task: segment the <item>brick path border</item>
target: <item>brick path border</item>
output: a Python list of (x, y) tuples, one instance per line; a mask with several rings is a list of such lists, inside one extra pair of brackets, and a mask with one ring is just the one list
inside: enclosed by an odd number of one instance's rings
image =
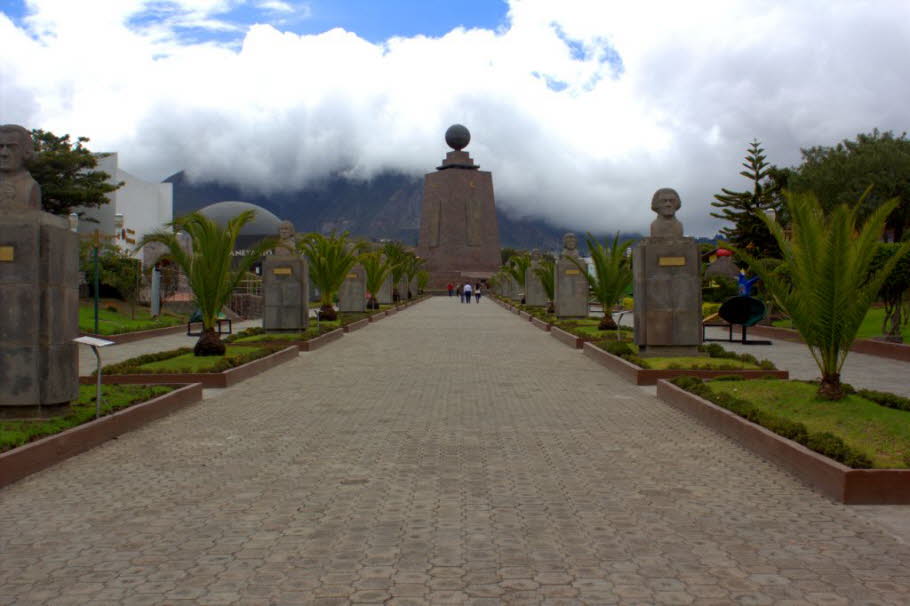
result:
[(835, 501), (849, 505), (910, 505), (910, 470), (898, 469), (853, 469), (817, 453), (800, 444), (780, 436), (700, 397), (663, 380), (657, 382), (657, 397), (669, 405), (694, 417), (704, 424), (732, 439), (760, 456), (768, 459)]
[(198, 402), (202, 401), (202, 385), (197, 383), (182, 385), (171, 392), (117, 411), (109, 415), (68, 429), (60, 433), (42, 438), (0, 454), (0, 488), (85, 451), (115, 437)]

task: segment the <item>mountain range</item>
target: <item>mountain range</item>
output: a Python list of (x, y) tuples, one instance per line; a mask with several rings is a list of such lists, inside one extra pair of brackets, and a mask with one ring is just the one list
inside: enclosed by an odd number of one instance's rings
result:
[[(265, 208), (279, 217), (293, 222), (298, 232), (314, 232), (348, 231), (353, 235), (376, 239), (394, 239), (416, 246), (419, 230), (423, 185), (423, 178), (390, 172), (382, 173), (368, 181), (354, 180), (335, 175), (294, 191), (266, 193), (213, 181), (192, 181), (182, 170), (164, 181), (173, 184), (173, 214), (178, 217), (217, 202), (232, 200), (248, 202)], [(573, 230), (554, 226), (540, 219), (513, 218), (497, 209), (501, 246), (525, 249), (559, 250), (564, 232)], [(635, 233), (622, 237), (640, 237)]]

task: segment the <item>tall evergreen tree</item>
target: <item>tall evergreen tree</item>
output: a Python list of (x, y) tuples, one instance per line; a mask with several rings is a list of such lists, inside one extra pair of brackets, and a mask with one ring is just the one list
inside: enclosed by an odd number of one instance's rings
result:
[(752, 191), (737, 192), (722, 187), (722, 193), (714, 196), (717, 201), (710, 203), (721, 211), (711, 212), (711, 216), (730, 221), (734, 226), (723, 228), (720, 233), (736, 247), (750, 250), (756, 257), (779, 257), (780, 249), (764, 222), (759, 215), (771, 209), (776, 213), (780, 212), (776, 194), (780, 187), (773, 178), (774, 168), (767, 163), (763, 148), (758, 140), (754, 139), (749, 147), (745, 161), (741, 165), (746, 169), (738, 173), (752, 182)]
[(121, 187), (123, 183), (112, 184), (108, 173), (96, 169), (99, 157), (83, 145), (90, 140), (85, 137), (78, 137), (74, 143), (68, 134), (61, 136), (36, 128), (32, 133), (36, 153), (28, 164), (28, 168), (33, 178), (39, 183), (42, 193), (42, 204), (45, 211), (59, 215), (68, 215), (77, 207), (97, 207), (109, 202), (107, 195)]

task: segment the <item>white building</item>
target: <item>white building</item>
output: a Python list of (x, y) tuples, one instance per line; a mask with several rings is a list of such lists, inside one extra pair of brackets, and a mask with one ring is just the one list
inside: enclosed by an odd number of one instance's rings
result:
[[(95, 208), (83, 208), (79, 210), (83, 215), (78, 228), (79, 234), (89, 234), (98, 229), (104, 234), (115, 236), (115, 241), (125, 250), (132, 250), (137, 242), (146, 234), (161, 228), (173, 220), (173, 184), (145, 181), (119, 168), (117, 152), (104, 157), (99, 157), (96, 170), (101, 170), (111, 175), (110, 182), (115, 183), (124, 182), (123, 186), (108, 195), (111, 203)], [(90, 222), (87, 218), (95, 219), (98, 223)]]

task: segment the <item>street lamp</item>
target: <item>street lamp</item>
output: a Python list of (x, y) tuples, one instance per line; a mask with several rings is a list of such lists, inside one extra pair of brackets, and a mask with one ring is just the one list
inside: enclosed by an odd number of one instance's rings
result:
[(100, 354), (98, 348), (105, 347), (116, 344), (115, 342), (88, 336), (83, 336), (72, 340), (76, 343), (86, 345), (91, 347), (97, 361), (96, 378), (96, 412), (95, 419), (99, 418), (100, 414), (101, 391), (102, 377), (102, 367)]

